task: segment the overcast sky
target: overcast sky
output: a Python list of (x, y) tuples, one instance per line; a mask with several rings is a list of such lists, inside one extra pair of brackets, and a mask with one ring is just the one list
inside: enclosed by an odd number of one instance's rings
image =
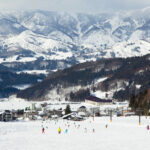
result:
[(83, 12), (96, 13), (106, 11), (126, 10), (141, 9), (139, 8), (149, 7), (150, 5), (150, 0), (0, 0), (0, 9), (37, 9), (54, 11), (58, 11), (77, 12)]

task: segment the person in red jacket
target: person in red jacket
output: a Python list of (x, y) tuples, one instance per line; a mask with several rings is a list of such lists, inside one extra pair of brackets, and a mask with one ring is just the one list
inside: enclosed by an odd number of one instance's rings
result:
[(43, 126), (42, 131), (42, 133), (45, 133), (45, 130)]
[(149, 130), (149, 125), (147, 125), (147, 130)]

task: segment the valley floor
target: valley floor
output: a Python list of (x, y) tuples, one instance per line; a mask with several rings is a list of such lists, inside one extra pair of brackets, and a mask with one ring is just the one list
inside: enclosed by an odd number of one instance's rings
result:
[[(133, 117), (114, 117), (112, 122), (109, 121), (109, 117), (100, 117), (95, 119), (91, 118), (81, 122), (76, 122), (63, 120), (53, 121), (38, 121), (32, 122), (28, 121), (20, 122), (0, 122), (0, 150), (101, 150), (144, 150), (148, 150), (149, 148), (150, 134), (150, 130), (147, 130), (146, 127), (150, 122), (150, 118), (142, 117), (141, 126), (138, 125), (138, 115)], [(59, 126), (62, 130), (62, 134), (58, 134), (58, 130)], [(45, 132), (46, 133), (42, 134), (42, 127), (45, 127)], [(66, 128), (68, 129), (68, 133), (64, 133)], [(109, 126), (106, 128), (106, 124)], [(95, 132), (92, 132), (94, 128)], [(87, 133), (86, 131), (87, 128)]]

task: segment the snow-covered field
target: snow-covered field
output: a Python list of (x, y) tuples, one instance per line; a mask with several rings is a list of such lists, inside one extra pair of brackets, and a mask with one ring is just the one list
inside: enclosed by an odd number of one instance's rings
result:
[[(150, 130), (147, 130), (146, 127), (150, 122), (150, 118), (142, 117), (142, 124), (140, 127), (138, 124), (138, 115), (133, 117), (114, 117), (112, 122), (109, 121), (109, 117), (102, 117), (94, 119), (90, 118), (84, 121), (78, 122), (68, 121), (64, 120), (60, 120), (56, 122), (54, 121), (44, 121), (42, 124), (42, 121), (28, 122), (30, 121), (20, 122), (0, 122), (0, 150), (149, 150)], [(60, 126), (63, 132), (59, 135), (57, 131)], [(41, 131), (43, 125), (45, 129), (45, 135)], [(66, 135), (65, 130), (67, 128), (68, 128), (68, 132)], [(106, 124), (108, 124), (108, 128), (105, 127)], [(87, 128), (87, 132), (85, 132), (85, 128)], [(93, 129), (95, 129), (95, 133), (93, 133)], [(77, 128), (79, 124), (81, 127)], [(69, 128), (68, 124), (70, 125)]]

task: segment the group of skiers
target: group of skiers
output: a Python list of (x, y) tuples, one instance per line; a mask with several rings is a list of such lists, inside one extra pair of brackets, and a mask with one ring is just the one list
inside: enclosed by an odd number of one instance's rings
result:
[[(58, 134), (61, 134), (62, 130), (59, 126), (58, 130)], [(42, 128), (42, 134), (46, 133), (45, 132), (45, 128), (43, 126)], [(68, 129), (66, 127), (65, 131), (66, 135), (68, 133)]]
[[(69, 122), (67, 122), (64, 124), (65, 125), (65, 129), (64, 132), (66, 134), (68, 133), (69, 128), (70, 128), (71, 124)], [(80, 128), (80, 124), (78, 124), (74, 122), (73, 125), (76, 129), (79, 129)], [(60, 126), (58, 127), (58, 134), (61, 134), (62, 133), (62, 130)], [(44, 127), (43, 124), (42, 125), (41, 127), (42, 127), (42, 134), (44, 134), (45, 133), (45, 129)], [(87, 133), (88, 131), (86, 127), (82, 129), (84, 129), (84, 133)], [(95, 133), (95, 129), (94, 128), (91, 129), (92, 132)], [(59, 122), (57, 121), (54, 122), (55, 125)], [(45, 127), (48, 128), (48, 127)], [(42, 123), (43, 123), (43, 122)]]
[[(42, 124), (42, 134), (46, 133), (45, 132), (45, 129)], [(58, 134), (61, 134), (62, 130), (59, 126), (58, 130)], [(79, 129), (80, 125), (76, 125), (74, 122), (75, 127), (78, 129)], [(146, 127), (147, 130), (150, 130), (150, 126), (148, 124)], [(66, 127), (65, 131), (66, 135), (68, 133), (68, 129)], [(86, 134), (87, 132), (87, 128), (85, 126), (84, 131)], [(92, 132), (95, 133), (95, 129), (93, 127)], [(107, 125), (106, 123), (105, 128), (108, 128), (108, 124)], [(70, 127), (69, 123), (68, 126), (69, 127)], [(65, 126), (67, 126), (66, 123)]]

